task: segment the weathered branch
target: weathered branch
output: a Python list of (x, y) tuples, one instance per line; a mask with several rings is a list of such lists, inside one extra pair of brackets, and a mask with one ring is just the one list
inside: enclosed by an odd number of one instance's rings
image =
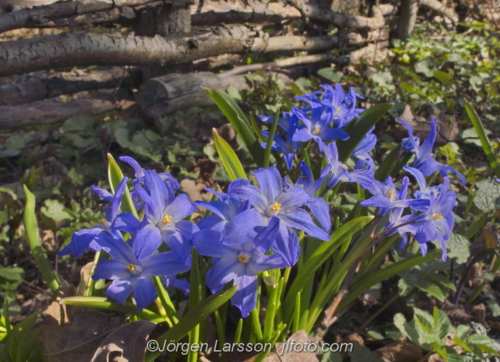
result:
[(241, 66), (234, 68), (219, 75), (222, 77), (226, 77), (238, 74), (240, 74), (261, 69), (266, 70), (270, 70), (299, 65), (303, 64), (307, 64), (326, 61), (334, 62), (338, 62), (340, 58), (336, 56), (329, 54), (317, 54), (315, 55), (299, 56), (276, 61), (272, 62), (264, 63), (253, 64)]
[(69, 66), (108, 65), (139, 65), (146, 66), (179, 64), (194, 60), (227, 53), (255, 53), (294, 50), (322, 50), (334, 48), (346, 42), (355, 44), (372, 39), (377, 39), (378, 33), (365, 39), (359, 35), (349, 36), (345, 38), (337, 35), (315, 37), (291, 36), (270, 38), (267, 33), (252, 30), (244, 26), (219, 27), (200, 35), (181, 38), (145, 37), (85, 33), (62, 34), (18, 41), (3, 42), (0, 48), (0, 75), (17, 74), (45, 69)]
[(83, 91), (121, 87), (126, 87), (130, 85), (128, 74), (130, 73), (124, 69), (118, 68), (114, 68), (109, 70), (93, 71), (82, 72), (78, 76), (73, 73), (60, 74), (56, 77), (46, 78), (31, 78), (27, 80), (23, 80), (7, 85), (0, 86), (0, 105), (15, 105), (28, 103), (65, 94), (77, 93)]
[(443, 16), (447, 17), (455, 23), (457, 23), (459, 19), (457, 13), (451, 8), (446, 7), (446, 5), (437, 0), (420, 0), (420, 4), (426, 6), (435, 11)]
[(31, 27), (60, 19), (99, 11), (103, 11), (112, 9), (116, 7), (143, 5), (157, 0), (92, 0), (90, 1), (71, 1), (59, 2), (48, 5), (32, 8), (19, 10), (8, 13), (0, 14), (0, 32), (26, 27)]
[(12, 129), (31, 126), (61, 122), (75, 115), (82, 114), (96, 115), (117, 109), (120, 105), (108, 94), (103, 94), (97, 98), (83, 98), (64, 103), (59, 103), (48, 101), (44, 101), (18, 106), (0, 106), (0, 129)]
[(371, 29), (377, 29), (382, 28), (385, 24), (382, 9), (376, 6), (373, 7), (373, 17), (353, 16), (345, 15), (330, 11), (322, 10), (316, 6), (310, 5), (302, 1), (288, 0), (288, 2), (295, 7), (306, 16), (315, 21), (329, 23), (327, 24), (332, 24), (338, 27), (356, 29), (366, 28)]
[(221, 23), (230, 24), (250, 22), (252, 23), (279, 22), (288, 19), (301, 17), (300, 12), (294, 7), (280, 3), (250, 3), (246, 6), (245, 7), (238, 3), (229, 5), (204, 5), (202, 9), (203, 13), (196, 13), (197, 9), (194, 6), (191, 10), (192, 16), (192, 26), (204, 26), (217, 25)]

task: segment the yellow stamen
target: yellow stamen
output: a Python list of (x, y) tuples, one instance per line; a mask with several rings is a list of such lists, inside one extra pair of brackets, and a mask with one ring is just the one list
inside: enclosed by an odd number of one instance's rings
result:
[(344, 164), (342, 164), (341, 167), (347, 170), (348, 168), (348, 166)]
[(340, 107), (337, 107), (335, 110), (336, 113), (339, 113), (341, 109)]
[(314, 133), (318, 133), (320, 131), (320, 127), (318, 126), (316, 126), (313, 131)]
[(136, 270), (136, 266), (132, 264), (128, 264), (127, 267), (131, 272), (135, 271)]
[(443, 216), (439, 213), (435, 214), (433, 214), (432, 219), (434, 220), (438, 220), (443, 219)]
[(395, 190), (391, 189), (388, 193), (389, 200), (390, 198), (391, 200), (394, 196), (395, 192)]
[(238, 255), (238, 258), (241, 263), (247, 263), (248, 259), (248, 257), (244, 255)]
[(272, 210), (275, 211), (280, 211), (281, 206), (282, 205), (278, 203), (274, 203), (271, 207)]
[(102, 219), (98, 222), (102, 225), (106, 223), (107, 221), (107, 220), (103, 218), (104, 219)]
[(172, 218), (173, 217), (169, 215), (165, 215), (163, 219), (163, 223), (167, 224), (171, 222)]

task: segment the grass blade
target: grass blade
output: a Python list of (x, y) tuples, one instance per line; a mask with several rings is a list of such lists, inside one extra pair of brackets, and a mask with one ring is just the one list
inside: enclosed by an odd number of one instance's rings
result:
[(215, 147), (222, 161), (222, 163), (230, 179), (233, 181), (239, 178), (247, 179), (246, 174), (240, 161), (236, 154), (229, 144), (218, 134), (215, 128), (212, 131)]
[(24, 212), (24, 217), (23, 221), (29, 246), (32, 252), (34, 258), (43, 276), (54, 296), (56, 296), (60, 288), (60, 282), (49, 260), (45, 251), (42, 247), (40, 238), (38, 225), (35, 212), (35, 197), (25, 185), (23, 185), (25, 196), (26, 194), (26, 204)]
[[(159, 345), (161, 346), (168, 341), (178, 341), (191, 331), (194, 327), (200, 323), (216, 310), (229, 300), (237, 290), (237, 285), (227, 290), (223, 290), (207, 298), (190, 311), (173, 327), (156, 339)], [(156, 358), (162, 354), (162, 352), (147, 353), (146, 360), (148, 362), (152, 362)]]
[(258, 140), (252, 131), (252, 128), (250, 123), (240, 108), (229, 95), (224, 92), (219, 90), (206, 88), (205, 90), (210, 97), (219, 108), (226, 116), (238, 135), (240, 136), (255, 162), (260, 166), (263, 166), (264, 152)]
[[(110, 186), (113, 194), (122, 180), (124, 176), (120, 168), (111, 154), (108, 153), (108, 177)], [(126, 187), (122, 200), (121, 207), (122, 211), (131, 213), (138, 218), (138, 215), (131, 197), (128, 187)]]
[(485, 132), (484, 127), (478, 115), (474, 109), (469, 103), (465, 102), (465, 108), (469, 118), (474, 127), (475, 130), (479, 137), (482, 146), (490, 165), (493, 169), (496, 176), (500, 178), (500, 169), (499, 158), (495, 154), (492, 146)]

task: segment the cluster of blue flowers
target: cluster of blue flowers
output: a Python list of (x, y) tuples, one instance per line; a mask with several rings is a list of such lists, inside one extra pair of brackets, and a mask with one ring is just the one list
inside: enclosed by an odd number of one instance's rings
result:
[[(314, 140), (325, 155), (328, 163), (316, 181), (305, 161), (298, 165), (303, 175), (294, 183), (287, 178), (282, 178), (276, 166), (254, 171), (255, 185), (245, 179), (238, 179), (230, 183), (226, 194), (207, 189), (217, 197), (215, 201), (191, 203), (187, 194), (176, 194), (180, 184), (169, 174), (142, 169), (134, 159), (125, 156), (119, 159), (134, 168), (132, 198), (141, 218), (120, 210), (121, 200), (127, 186), (127, 178), (123, 178), (113, 195), (97, 186), (91, 190), (111, 205), (104, 208), (105, 217), (98, 226), (74, 233), (71, 242), (59, 254), (73, 254), (79, 258), (87, 249), (106, 252), (111, 258), (99, 260), (92, 278), (113, 280), (105, 292), (112, 299), (123, 304), (132, 293), (140, 311), (147, 307), (158, 297), (152, 276), (161, 276), (166, 286), (174, 285), (187, 293), (190, 289), (187, 281), (176, 276), (191, 269), (191, 253), (193, 246), (198, 254), (211, 257), (213, 266), (206, 274), (207, 285), (213, 293), (220, 291), (229, 281), (239, 286), (231, 301), (240, 309), (242, 317), (247, 317), (256, 306), (258, 273), (272, 269), (279, 269), (296, 265), (301, 251), (296, 231), (303, 231), (307, 236), (326, 241), (330, 240), (331, 222), (329, 206), (318, 194), (336, 186), (340, 182), (355, 182), (374, 195), (360, 205), (378, 207), (380, 214), (390, 214), (386, 227), (392, 234), (399, 233), (406, 244), (408, 232), (421, 244), (422, 253), (426, 252), (428, 242), (439, 239), (446, 258), (446, 242), (453, 227), (453, 209), (457, 195), (449, 190), (450, 182), (446, 176), (442, 185), (428, 188), (423, 177), (437, 171), (445, 174), (450, 170), (463, 177), (455, 170), (434, 160), (431, 153), (435, 137), (435, 122), (431, 123), (431, 133), (421, 146), (412, 134), (411, 127), (403, 122), (409, 131), (409, 138), (403, 142), (405, 149), (416, 154), (413, 167), (404, 168), (415, 177), (420, 187), (412, 199), (407, 198), (409, 179), (404, 177), (400, 191), (389, 177), (385, 183), (374, 180), (374, 163), (369, 153), (375, 147), (376, 137), (370, 131), (358, 146), (352, 156), (355, 162), (354, 170), (350, 171), (347, 165), (339, 161), (335, 139), (348, 139), (344, 127), (361, 113), (362, 109), (356, 107), (356, 98), (362, 98), (351, 89), (347, 95), (339, 84), (332, 88), (325, 84), (324, 90), (297, 98), (309, 105), (301, 109), (294, 107), (279, 120), (280, 133), (274, 137), (273, 148), (284, 154), (287, 167), (291, 170), (301, 142)], [(197, 207), (209, 210), (210, 214), (198, 220), (190, 220)], [(271, 119), (261, 116), (264, 122)]]

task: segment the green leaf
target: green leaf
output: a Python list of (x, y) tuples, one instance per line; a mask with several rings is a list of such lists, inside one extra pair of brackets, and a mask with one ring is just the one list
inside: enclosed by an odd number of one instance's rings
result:
[(433, 331), (439, 338), (444, 339), (448, 333), (450, 333), (453, 329), (453, 327), (449, 319), (445, 313), (441, 310), (436, 307), (434, 307), (433, 312), (434, 325), (433, 326)]
[(0, 270), (0, 277), (11, 281), (21, 281), (24, 276), (24, 269), (17, 267), (1, 267)]
[(470, 254), (470, 243), (468, 239), (464, 236), (453, 232), (450, 236), (449, 240), (446, 241), (446, 245), (448, 249), (452, 249), (448, 253), (448, 257), (456, 259), (457, 263), (462, 264), (466, 262)]
[(57, 222), (64, 221), (62, 220), (72, 219), (72, 216), (64, 210), (64, 205), (57, 200), (52, 200), (48, 199), (44, 202), (45, 206), (41, 208), (41, 212), (46, 216), (52, 219)]
[(34, 328), (36, 320), (38, 316), (36, 312), (14, 326), (12, 330), (8, 335), (5, 341), (4, 353), (5, 351), (12, 362), (33, 362), (42, 360), (42, 347), (40, 342), (37, 337), (38, 337), (39, 330)]
[(35, 197), (24, 184), (23, 186), (26, 197), (26, 204), (24, 214), (24, 225), (28, 242), (34, 258), (44, 278), (54, 295), (57, 295), (60, 285), (58, 278), (54, 270), (47, 257), (45, 250), (42, 248), (39, 233), (38, 225), (35, 213)]
[(500, 356), (500, 354), (498, 351), (498, 347), (492, 339), (485, 335), (481, 334), (476, 334), (466, 338), (464, 341), (466, 343), (470, 346), (471, 344), (476, 346), (480, 348), (483, 352), (492, 354), (496, 356)]
[(444, 85), (450, 85), (452, 82), (453, 78), (453, 74), (448, 73), (438, 70), (437, 70), (433, 72), (433, 76), (437, 79)]
[(138, 316), (145, 320), (147, 320), (159, 323), (164, 322), (164, 318), (157, 314), (152, 312), (148, 309), (144, 309), (139, 313), (136, 305), (127, 302), (123, 305), (118, 303), (111, 302), (107, 297), (103, 297), (79, 296), (77, 297), (70, 297), (64, 298), (59, 302), (64, 305), (78, 306), (95, 309), (101, 309), (120, 312), (133, 314)]
[(500, 198), (500, 183), (493, 180), (480, 180), (476, 185), (478, 189), (475, 196), (474, 201), (475, 206), (479, 208), (482, 212), (487, 213), (493, 212), (495, 210), (499, 207), (498, 203)]
[(498, 156), (495, 155), (493, 148), (486, 134), (485, 129), (479, 117), (473, 107), (469, 103), (465, 102), (465, 108), (470, 120), (474, 127), (480, 139), (482, 146), (490, 165), (493, 169), (496, 176), (500, 178), (500, 165)]
[(240, 93), (234, 86), (230, 85), (227, 88), (227, 93), (231, 98), (236, 99), (240, 101), (242, 101), (242, 98)]
[(219, 90), (205, 88), (206, 92), (214, 102), (225, 115), (234, 128), (236, 132), (241, 138), (246, 148), (247, 148), (255, 162), (262, 167), (264, 152), (259, 142), (253, 133), (250, 123), (238, 105), (225, 93)]
[[(108, 153), (108, 179), (113, 194), (124, 176), (122, 172), (112, 155)], [(131, 197), (128, 187), (126, 187), (122, 199), (121, 207), (122, 211), (131, 213), (138, 218), (138, 215)]]
[(355, 344), (351, 353), (350, 354), (351, 361), (375, 362), (383, 362), (383, 361), (379, 355), (368, 348), (360, 345)]
[(393, 104), (391, 103), (374, 105), (362, 113), (359, 119), (350, 123), (345, 127), (345, 131), (349, 134), (350, 138), (345, 141), (338, 141), (339, 160), (345, 163), (349, 158), (356, 147), (363, 138), (376, 123), (392, 108)]
[(95, 121), (94, 117), (86, 115), (76, 115), (66, 120), (63, 125), (62, 130), (64, 132), (77, 132), (88, 131), (89, 129), (93, 129), (93, 124), (94, 126)]
[(324, 68), (317, 71), (317, 74), (333, 83), (337, 83), (342, 79), (343, 75), (341, 72), (335, 71), (332, 68), (328, 67), (329, 68)]
[(413, 342), (420, 345), (419, 334), (412, 324), (408, 323), (406, 319), (403, 314), (399, 313), (397, 313), (394, 317), (394, 325), (399, 329), (401, 333), (407, 337)]
[(216, 148), (223, 165), (230, 179), (233, 181), (239, 178), (247, 179), (246, 174), (240, 161), (236, 154), (229, 144), (218, 134), (215, 128), (213, 128), (212, 133), (214, 141), (215, 147)]
[(284, 321), (288, 321), (291, 317), (293, 312), (296, 294), (302, 291), (307, 284), (311, 282), (317, 269), (345, 242), (351, 238), (356, 233), (369, 223), (374, 218), (370, 216), (365, 217), (361, 217), (351, 220), (335, 231), (331, 235), (330, 241), (321, 243), (320, 245), (303, 266), (299, 269), (297, 277), (294, 280), (287, 294), (283, 304), (284, 314)]
[[(178, 341), (182, 338), (197, 325), (207, 318), (212, 313), (229, 300), (237, 290), (237, 285), (227, 290), (223, 290), (207, 298), (190, 311), (173, 327), (156, 339), (161, 347), (166, 341)], [(163, 352), (155, 352), (153, 353), (148, 353), (146, 357), (146, 362), (151, 362)]]

